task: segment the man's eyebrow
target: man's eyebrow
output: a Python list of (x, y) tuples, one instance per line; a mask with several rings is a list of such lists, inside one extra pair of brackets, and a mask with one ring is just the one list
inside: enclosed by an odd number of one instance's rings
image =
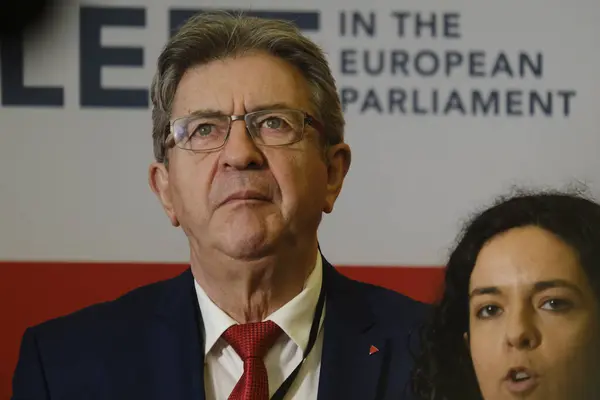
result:
[[(268, 103), (262, 104), (252, 107), (246, 111), (246, 113), (260, 111), (275, 109), (295, 109), (299, 108), (290, 105), (284, 102), (277, 102), (273, 103)], [(204, 108), (202, 109), (197, 109), (189, 113), (190, 116), (229, 116), (230, 114), (225, 113), (220, 110), (209, 108)]]
[(253, 107), (252, 106), (250, 111), (249, 109), (248, 112), (260, 111), (274, 109), (295, 109), (299, 108), (291, 105), (284, 102), (276, 102), (274, 103), (270, 103), (260, 104)]
[(197, 109), (193, 111), (188, 115), (190, 116), (225, 116), (226, 114), (219, 110), (214, 109), (210, 109), (206, 108), (208, 109)]

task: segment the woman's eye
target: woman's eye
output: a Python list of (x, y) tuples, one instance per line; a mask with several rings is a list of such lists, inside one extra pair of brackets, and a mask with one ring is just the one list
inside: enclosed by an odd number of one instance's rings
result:
[(501, 309), (501, 308), (495, 305), (485, 305), (479, 309), (476, 315), (478, 319), (486, 319), (494, 317), (500, 314), (502, 310)]
[(562, 299), (549, 299), (542, 304), (541, 308), (545, 310), (552, 311), (565, 311), (571, 309), (573, 305), (570, 301)]

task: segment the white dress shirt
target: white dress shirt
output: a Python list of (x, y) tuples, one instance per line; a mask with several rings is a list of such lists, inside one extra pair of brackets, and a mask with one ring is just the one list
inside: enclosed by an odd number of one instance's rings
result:
[[(323, 270), (321, 256), (318, 251), (315, 267), (309, 276), (302, 291), (282, 307), (266, 318), (276, 323), (284, 331), (264, 358), (268, 376), (270, 398), (283, 382), (293, 371), (302, 360), (309, 339), (309, 335), (322, 283)], [(243, 362), (232, 347), (220, 337), (225, 330), (238, 323), (213, 303), (199, 284), (195, 282), (197, 296), (204, 324), (204, 374), (206, 400), (226, 400), (243, 373)], [(285, 397), (285, 400), (297, 399), (308, 400), (317, 398), (323, 339), (323, 323), (325, 310), (323, 310), (317, 338), (313, 348)]]

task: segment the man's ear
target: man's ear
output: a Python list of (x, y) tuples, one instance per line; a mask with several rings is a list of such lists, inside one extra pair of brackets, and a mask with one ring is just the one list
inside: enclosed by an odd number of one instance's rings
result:
[(339, 143), (327, 149), (325, 156), (326, 157), (327, 171), (328, 176), (327, 181), (327, 194), (325, 199), (325, 203), (323, 211), (326, 213), (331, 213), (335, 202), (341, 191), (343, 183), (351, 164), (351, 151), (349, 146), (345, 143)]
[(174, 210), (169, 182), (169, 173), (165, 163), (153, 162), (149, 168), (149, 184), (152, 190), (158, 198), (170, 221), (173, 226), (177, 227), (180, 225)]

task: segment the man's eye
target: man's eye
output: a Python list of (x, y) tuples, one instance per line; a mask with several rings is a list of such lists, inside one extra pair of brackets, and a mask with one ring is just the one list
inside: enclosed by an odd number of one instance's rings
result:
[(265, 127), (269, 129), (280, 129), (285, 127), (285, 121), (280, 118), (274, 117), (272, 117), (267, 119), (262, 123), (263, 127)]
[(198, 126), (193, 133), (193, 134), (197, 134), (201, 136), (203, 136), (207, 135), (211, 133), (213, 129), (213, 125), (207, 124), (202, 124)]

